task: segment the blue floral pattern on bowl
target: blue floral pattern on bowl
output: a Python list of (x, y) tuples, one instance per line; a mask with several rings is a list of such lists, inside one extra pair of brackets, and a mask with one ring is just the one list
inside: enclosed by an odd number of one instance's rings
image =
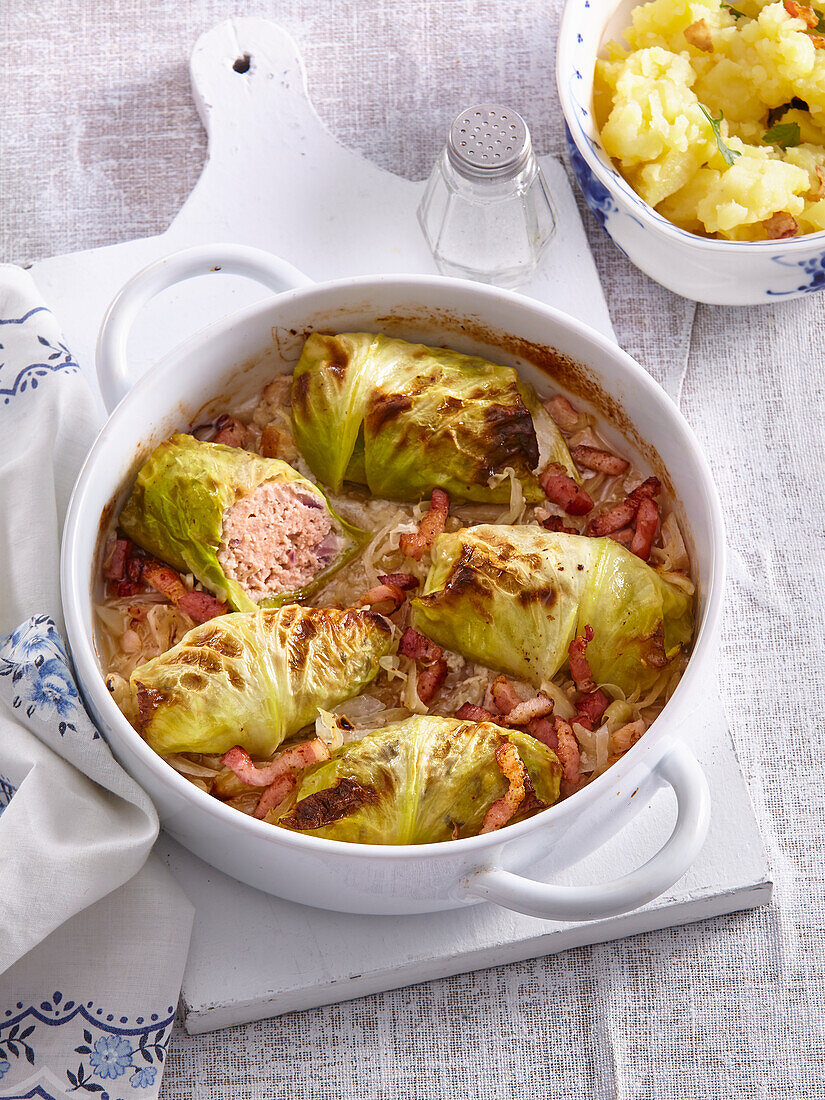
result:
[(774, 296), (783, 296), (813, 293), (825, 289), (825, 253), (818, 256), (797, 261), (788, 259), (783, 256), (772, 257), (774, 262), (783, 266), (799, 269), (810, 277), (809, 281), (789, 290), (768, 290), (766, 294)]

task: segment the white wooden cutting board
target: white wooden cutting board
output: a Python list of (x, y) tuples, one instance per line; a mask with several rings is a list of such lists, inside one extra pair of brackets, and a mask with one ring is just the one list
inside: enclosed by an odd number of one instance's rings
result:
[[(261, 894), (213, 870), (163, 835), (158, 846), (197, 908), (193, 939), (182, 992), (188, 1030), (197, 1032), (434, 978), (690, 921), (767, 902), (771, 887), (766, 857), (714, 684), (707, 687), (708, 708), (695, 744), (712, 786), (713, 820), (705, 850), (691, 871), (667, 894), (637, 913), (590, 924), (560, 924), (521, 917), (491, 905), (410, 918), (344, 916), (309, 909)], [(307, 98), (303, 69), (295, 41), (275, 24), (253, 18), (225, 21), (198, 40), (192, 59), (193, 89), (209, 139), (209, 159), (199, 183), (168, 230), (159, 236), (42, 261), (30, 270), (59, 319), (78, 362), (93, 382), (93, 348), (104, 309), (124, 281), (147, 263), (173, 250), (207, 242), (238, 242), (268, 248), (318, 280), (365, 273), (434, 272), (434, 266), (414, 215), (424, 185), (389, 174), (340, 146), (323, 127)], [(581, 318), (610, 337), (613, 333), (602, 292), (563, 165), (551, 157), (542, 161), (556, 208), (558, 229), (535, 280), (522, 291)], [(136, 372), (205, 324), (265, 296), (263, 289), (236, 277), (209, 275), (169, 292), (148, 306), (129, 345)], [(606, 879), (641, 863), (663, 843), (673, 823), (672, 795), (662, 792), (612, 844), (566, 875), (564, 881), (584, 883)], [(250, 946), (245, 966), (238, 950), (224, 951), (228, 939)], [(238, 73), (232, 65), (248, 55), (248, 70)]]

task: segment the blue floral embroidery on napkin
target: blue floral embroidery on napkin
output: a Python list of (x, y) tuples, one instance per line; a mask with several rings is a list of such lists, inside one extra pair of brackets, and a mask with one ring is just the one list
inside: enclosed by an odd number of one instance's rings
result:
[[(30, 719), (36, 714), (38, 720), (55, 727), (61, 738), (69, 730), (76, 732), (77, 727), (73, 720), (80, 712), (82, 706), (64, 644), (51, 618), (45, 614), (31, 617), (0, 642), (0, 678), (7, 677), (12, 687), (10, 702), (13, 709), (22, 708)], [(95, 729), (93, 737), (100, 737)]]
[[(91, 1001), (80, 1003), (64, 999), (61, 991), (55, 991), (49, 1001), (26, 1007), (19, 1001), (16, 1010), (8, 1009), (0, 1026), (0, 1079), (11, 1070), (11, 1059), (24, 1059), (32, 1066), (36, 1065), (39, 1024), (51, 1027), (72, 1024), (79, 1028), (74, 1052), (81, 1056), (77, 1068), (66, 1069), (67, 1091), (97, 1094), (100, 1100), (110, 1100), (109, 1094), (98, 1080), (111, 1081), (127, 1075), (132, 1089), (138, 1090), (153, 1087), (159, 1067), (165, 1059), (174, 1019), (174, 1007), (169, 1005), (164, 1019), (154, 1012), (148, 1019), (138, 1016), (132, 1024), (128, 1017), (121, 1016), (117, 1024), (114, 1014), (106, 1014)], [(38, 1096), (50, 1100), (50, 1095), (39, 1087), (26, 1097)]]
[[(0, 816), (10, 803), (11, 799), (17, 788), (7, 777), (0, 774)], [(5, 1071), (0, 1064), (0, 1079)]]
[[(54, 335), (56, 324), (50, 311), (44, 306), (32, 308), (21, 317), (0, 318), (0, 326), (25, 326), (36, 315), (36, 319), (29, 327), (31, 331), (31, 350), (24, 352), (27, 339), (16, 338), (13, 358), (15, 362), (28, 358), (29, 362), (18, 370), (13, 378), (4, 376), (5, 361), (0, 361), (0, 394), (7, 406), (11, 399), (29, 389), (36, 390), (41, 380), (56, 372), (73, 374), (78, 371), (79, 367), (65, 343)], [(0, 341), (0, 357), (6, 349), (4, 344)], [(45, 336), (43, 330), (50, 334)]]

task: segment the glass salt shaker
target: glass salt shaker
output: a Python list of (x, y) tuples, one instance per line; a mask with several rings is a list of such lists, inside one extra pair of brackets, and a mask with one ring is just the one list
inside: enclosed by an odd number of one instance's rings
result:
[(469, 278), (511, 288), (527, 282), (534, 273), (542, 253), (555, 230), (555, 217), (545, 179), (534, 154), (527, 125), (515, 111), (495, 104), (481, 104), (460, 113), (450, 127), (447, 143), (430, 177), (417, 215), (438, 267), (443, 274)]

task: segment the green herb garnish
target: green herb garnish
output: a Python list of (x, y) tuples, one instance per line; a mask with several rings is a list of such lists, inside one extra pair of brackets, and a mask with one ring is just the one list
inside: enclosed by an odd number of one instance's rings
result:
[(712, 128), (720, 154), (728, 165), (733, 165), (736, 157), (740, 156), (741, 153), (728, 147), (723, 140), (720, 131), (720, 124), (724, 117), (721, 110), (718, 118), (713, 118), (703, 105), (699, 104), (700, 109), (706, 117)]
[(743, 18), (748, 18), (748, 16), (743, 12), (739, 10), (730, 4), (724, 2), (720, 3), (722, 8), (728, 10), (736, 19)]
[(796, 122), (778, 123), (767, 130), (763, 135), (761, 141), (766, 144), (776, 145), (783, 149), (799, 146), (801, 139), (800, 125)]

